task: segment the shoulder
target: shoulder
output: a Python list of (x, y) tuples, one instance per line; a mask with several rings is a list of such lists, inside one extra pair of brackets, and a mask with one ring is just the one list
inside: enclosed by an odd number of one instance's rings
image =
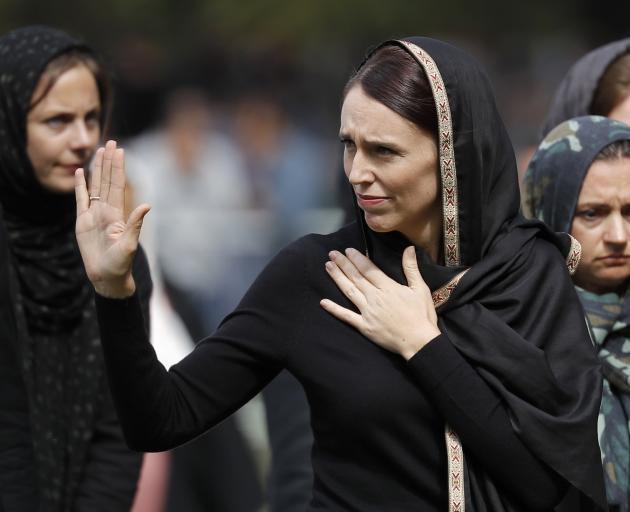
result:
[(350, 247), (362, 250), (363, 243), (361, 238), (361, 234), (356, 222), (352, 222), (329, 234), (309, 234), (298, 239), (284, 248), (283, 251), (287, 251), (294, 254), (298, 254), (311, 260), (317, 260), (323, 257), (327, 257), (328, 253), (333, 249), (342, 250)]
[(267, 287), (282, 282), (286, 286), (298, 286), (309, 280), (311, 275), (319, 268), (323, 268), (324, 263), (328, 258), (328, 254), (332, 249), (342, 250), (348, 247), (360, 248), (360, 232), (353, 222), (330, 234), (310, 234), (300, 238), (281, 249), (270, 261), (257, 279), (259, 285), (264, 283)]

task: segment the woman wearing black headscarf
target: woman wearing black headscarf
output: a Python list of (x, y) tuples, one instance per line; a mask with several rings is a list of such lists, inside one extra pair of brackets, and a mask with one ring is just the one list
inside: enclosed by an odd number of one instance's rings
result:
[(630, 124), (630, 37), (597, 48), (580, 58), (569, 70), (556, 90), (549, 112), (543, 126), (543, 135), (545, 135), (562, 122), (579, 116), (592, 115), (606, 116)]
[(357, 221), (330, 235), (309, 235), (286, 248), (267, 266), (233, 313), (186, 358), (167, 372), (157, 361), (143, 330), (130, 264), (147, 204), (139, 206), (124, 223), (116, 190), (124, 184), (124, 154), (111, 143), (98, 161), (89, 194), (81, 171), (77, 171), (77, 235), (87, 272), (97, 291), (97, 306), (108, 373), (127, 440), (136, 449), (163, 450), (191, 439), (234, 411), (286, 367), (302, 384), (310, 402), (315, 443), (313, 448), (314, 488), (309, 510), (395, 511), (549, 511), (562, 501), (564, 510), (596, 510), (605, 508), (596, 427), (601, 380), (579, 304), (565, 265), (574, 267), (580, 251), (567, 235), (553, 235), (540, 222), (524, 220), (519, 213), (519, 195), (513, 151), (496, 108), (487, 78), (471, 58), (452, 46), (425, 37), (386, 42), (373, 51), (346, 88), (341, 118), (345, 170), (362, 210)]
[[(126, 448), (106, 384), (92, 289), (83, 268), (74, 233), (73, 171), (88, 164), (98, 143), (108, 108), (108, 82), (91, 48), (62, 32), (42, 25), (15, 30), (0, 38), (0, 202), (2, 214), (0, 225), (0, 304), (2, 348), (0, 399), (2, 404), (0, 483), (17, 481), (25, 474), (22, 487), (39, 496), (43, 512), (128, 510), (134, 495), (141, 457)], [(141, 253), (133, 269), (145, 313), (151, 286), (146, 261)], [(35, 510), (10, 500), (11, 486), (1, 485), (0, 494), (5, 510)], [(12, 428), (19, 421), (22, 439), (13, 440)], [(20, 446), (23, 454), (11, 460), (4, 455), (15, 453)]]

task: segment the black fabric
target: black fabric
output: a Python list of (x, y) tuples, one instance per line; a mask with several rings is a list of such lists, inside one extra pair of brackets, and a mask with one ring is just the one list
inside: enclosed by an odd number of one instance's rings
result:
[[(58, 30), (43, 26), (32, 26), (15, 30), (0, 38), (0, 203), (3, 209), (3, 226), (8, 236), (0, 248), (8, 262), (8, 288), (11, 295), (12, 314), (16, 327), (16, 344), (27, 390), (30, 410), (30, 425), (42, 505), (47, 512), (71, 510), (74, 498), (86, 470), (97, 417), (107, 393), (91, 286), (85, 274), (74, 234), (75, 210), (73, 193), (65, 194), (52, 193), (39, 184), (27, 155), (26, 122), (33, 92), (43, 71), (51, 60), (66, 52), (75, 51), (92, 55), (91, 50), (83, 43)], [(142, 270), (148, 278), (138, 280), (151, 290), (147, 271)], [(146, 260), (140, 256), (139, 263), (146, 266)], [(101, 98), (104, 107), (108, 98)]]
[(311, 452), (313, 444), (313, 436), (310, 424), (310, 412), (307, 399), (300, 383), (286, 371), (282, 371), (263, 390), (267, 428), (272, 459), (268, 477), (268, 504), (270, 512), (303, 512), (310, 501), (312, 495), (313, 475), (311, 460)]
[[(584, 511), (606, 508), (596, 430), (602, 381), (582, 312), (564, 262), (570, 247), (569, 236), (552, 234), (541, 222), (525, 220), (519, 213), (519, 194), (513, 150), (495, 105), (487, 78), (470, 57), (445, 43), (425, 38), (408, 39), (432, 56), (444, 80), (450, 107), (457, 174), (461, 267), (446, 267), (432, 262), (418, 246), (420, 272), (433, 291), (466, 268), (470, 268), (439, 312), (441, 335), (409, 363), (374, 346), (354, 330), (323, 312), (318, 303), (323, 296), (351, 307), (322, 270), (329, 250), (353, 247), (368, 251), (373, 261), (389, 275), (402, 283), (401, 252), (408, 243), (399, 233), (376, 234), (361, 222), (329, 236), (304, 238), (274, 260), (214, 336), (200, 343), (193, 354), (166, 373), (157, 363), (138, 322), (133, 301), (98, 301), (97, 308), (114, 393), (128, 439), (136, 448), (164, 449), (187, 440), (234, 411), (286, 366), (303, 385), (310, 402), (315, 443), (313, 448), (314, 486), (313, 510), (445, 510), (447, 497), (444, 422), (451, 424), (461, 439), (467, 460), (467, 510), (517, 511), (550, 510), (565, 495), (577, 495)], [(130, 375), (141, 376), (131, 390), (121, 385)], [(447, 357), (436, 357), (443, 344), (453, 345)]]
[(4, 512), (37, 512), (39, 502), (36, 481), (29, 416), (28, 400), (20, 360), (17, 341), (17, 331), (13, 313), (13, 302), (9, 289), (9, 264), (7, 252), (1, 249), (6, 246), (6, 234), (1, 221), (1, 208), (0, 208), (0, 509)]
[(500, 399), (453, 347), (446, 334), (432, 342), (409, 362), (377, 347), (354, 330), (323, 311), (318, 303), (322, 296), (350, 306), (323, 269), (329, 251), (360, 244), (359, 231), (355, 223), (332, 235), (305, 237), (280, 253), (264, 270), (235, 311), (227, 317), (215, 334), (199, 343), (192, 354), (166, 372), (158, 362), (143, 330), (136, 299), (113, 301), (96, 296), (101, 333), (112, 390), (128, 443), (137, 450), (161, 451), (190, 440), (237, 409), (268, 383), (283, 368), (287, 368), (303, 385), (311, 407), (311, 419), (315, 440), (313, 447), (314, 487), (309, 510), (398, 511), (443, 511), (447, 509), (446, 464), (444, 421), (459, 425), (462, 410), (471, 421), (464, 421), (459, 433), (465, 445), (502, 484), (502, 488), (528, 511), (549, 510), (567, 486), (530, 452), (515, 433)]
[(597, 48), (580, 58), (567, 73), (558, 87), (554, 95), (549, 111), (542, 128), (541, 139), (562, 122), (572, 118), (592, 114), (591, 109), (593, 98), (601, 78), (610, 64), (617, 58), (630, 51), (630, 37)]

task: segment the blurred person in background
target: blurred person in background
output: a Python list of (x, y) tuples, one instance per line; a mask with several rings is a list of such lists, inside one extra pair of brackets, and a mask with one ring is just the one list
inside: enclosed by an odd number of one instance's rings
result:
[[(313, 449), (314, 485), (309, 510), (440, 511), (457, 509), (548, 512), (562, 500), (565, 510), (604, 510), (605, 499), (596, 428), (601, 380), (579, 302), (565, 266), (573, 268), (580, 253), (569, 236), (553, 234), (541, 222), (524, 220), (519, 213), (519, 193), (512, 147), (495, 105), (489, 82), (474, 60), (458, 49), (433, 39), (417, 37), (384, 43), (372, 51), (344, 90), (340, 134), (344, 147), (344, 169), (363, 210), (356, 222), (328, 235), (308, 235), (282, 250), (262, 272), (233, 313), (187, 357), (166, 371), (158, 362), (144, 332), (130, 266), (147, 205), (139, 205), (125, 222), (121, 211), (116, 223), (103, 223), (100, 216), (121, 201), (91, 204), (81, 170), (76, 172), (78, 223), (93, 230), (77, 232), (85, 265), (97, 292), (97, 305), (108, 367), (128, 441), (138, 449), (162, 450), (186, 442), (231, 414), (285, 368), (300, 380), (309, 399), (315, 441)], [(107, 146), (100, 186), (124, 182), (124, 153)]]
[[(267, 255), (259, 255), (262, 244), (254, 243), (265, 234), (249, 226), (251, 189), (240, 155), (234, 145), (220, 130), (218, 118), (203, 91), (190, 87), (173, 89), (166, 98), (163, 121), (158, 128), (130, 140), (127, 150), (131, 180), (134, 184), (137, 200), (150, 202), (154, 206), (153, 217), (146, 223), (151, 235), (147, 247), (157, 267), (156, 279), (160, 282), (176, 314), (180, 316), (191, 338), (196, 340), (215, 330), (222, 318), (234, 307)], [(234, 417), (230, 417), (201, 437), (173, 451), (170, 464), (167, 511), (255, 512), (262, 504), (262, 492), (254, 457)], [(253, 244), (256, 250), (254, 256), (249, 249)]]
[[(331, 221), (325, 217), (325, 208), (331, 206), (334, 202), (331, 192), (335, 184), (335, 176), (330, 173), (336, 152), (322, 143), (318, 136), (294, 122), (284, 106), (270, 95), (250, 93), (238, 99), (234, 111), (233, 122), (235, 134), (253, 190), (254, 207), (271, 213), (274, 233), (274, 250), (299, 237), (313, 231), (329, 228)], [(335, 213), (328, 210), (329, 215), (334, 217)], [(318, 219), (317, 211), (323, 214)]]
[(573, 65), (556, 90), (549, 112), (543, 126), (543, 136), (563, 121), (579, 116), (596, 115), (608, 117), (630, 124), (630, 37), (596, 48), (582, 57)]
[[(79, 167), (87, 167), (102, 136), (109, 107), (109, 83), (104, 70), (90, 47), (59, 30), (43, 26), (31, 26), (12, 31), (0, 39), (0, 204), (3, 212), (0, 227), (0, 322), (3, 350), (13, 346), (15, 353), (9, 363), (2, 359), (0, 397), (12, 396), (16, 413), (2, 408), (0, 417), (20, 424), (23, 430), (14, 436), (13, 458), (21, 459), (33, 448), (34, 467), (7, 467), (6, 441), (12, 438), (1, 425), (0, 495), (3, 511), (35, 511), (29, 499), (13, 497), (12, 482), (36, 473), (37, 485), (28, 486), (33, 500), (39, 494), (42, 512), (128, 511), (133, 500), (142, 457), (126, 447), (106, 381), (92, 290), (83, 267), (75, 237), (74, 172)], [(151, 281), (144, 253), (140, 250), (132, 268), (148, 330), (148, 302), (151, 291)], [(24, 436), (30, 435), (26, 446)]]
[(598, 423), (598, 432), (608, 501), (611, 512), (628, 512), (630, 508), (630, 299), (628, 285), (630, 274), (630, 125), (597, 116), (574, 118), (559, 125), (546, 136), (535, 155), (525, 176), (524, 207), (526, 214), (546, 222), (553, 230), (570, 232), (582, 244), (582, 259), (572, 279), (586, 313), (588, 325), (597, 350), (604, 378), (603, 395)]

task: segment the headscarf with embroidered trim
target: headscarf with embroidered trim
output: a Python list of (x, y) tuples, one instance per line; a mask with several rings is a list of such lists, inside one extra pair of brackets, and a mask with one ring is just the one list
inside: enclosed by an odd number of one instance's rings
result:
[[(598, 510), (606, 508), (596, 428), (602, 380), (577, 296), (567, 272), (565, 258), (574, 264), (576, 248), (569, 235), (552, 233), (542, 222), (524, 219), (519, 212), (519, 192), (513, 148), (496, 107), (489, 80), (474, 60), (464, 52), (445, 43), (428, 38), (414, 37), (382, 43), (367, 58), (384, 45), (399, 45), (415, 58), (429, 78), (438, 115), (439, 155), (442, 194), (444, 262), (433, 263), (421, 247), (416, 247), (421, 273), (435, 297), (441, 296), (437, 310), (440, 328), (505, 403), (516, 432), (527, 447), (568, 483), (563, 510)], [(518, 511), (521, 507), (502, 493), (495, 474), (490, 475), (463, 447), (466, 462), (465, 495), (466, 511)], [(363, 232), (364, 249), (376, 265), (398, 281), (405, 282), (400, 262), (403, 248), (410, 243), (400, 234), (371, 232), (359, 210), (358, 222)], [(449, 426), (457, 433), (457, 423)]]
[[(54, 194), (39, 184), (27, 154), (27, 118), (35, 88), (47, 65), (57, 57), (68, 52), (77, 52), (94, 57), (89, 47), (61, 31), (43, 26), (30, 26), (13, 31), (0, 38), (0, 202), (3, 212), (0, 228), (6, 230), (7, 245), (0, 248), (8, 253), (11, 294), (14, 300), (18, 340), (30, 404), (34, 448), (43, 509), (49, 511), (69, 511), (82, 474), (95, 416), (105, 392), (103, 365), (91, 287), (86, 277), (74, 233), (75, 211), (74, 194)], [(108, 100), (100, 89), (103, 112)]]
[(572, 118), (593, 114), (592, 105), (600, 80), (610, 65), (618, 58), (630, 51), (630, 38), (615, 41), (595, 49), (582, 56), (569, 70), (556, 90), (548, 113), (542, 128), (541, 138), (562, 122)]
[[(598, 432), (605, 478), (608, 503), (625, 512), (630, 510), (630, 304), (627, 293), (621, 297), (615, 293), (598, 295), (576, 287), (587, 316), (593, 339), (596, 345), (604, 376), (603, 396), (599, 417)], [(566, 121), (551, 131), (539, 146), (525, 175), (524, 208), (528, 214), (545, 222), (553, 229), (569, 231), (571, 227), (583, 182), (593, 161), (604, 148), (617, 141), (630, 140), (630, 126), (599, 116), (585, 116)]]

